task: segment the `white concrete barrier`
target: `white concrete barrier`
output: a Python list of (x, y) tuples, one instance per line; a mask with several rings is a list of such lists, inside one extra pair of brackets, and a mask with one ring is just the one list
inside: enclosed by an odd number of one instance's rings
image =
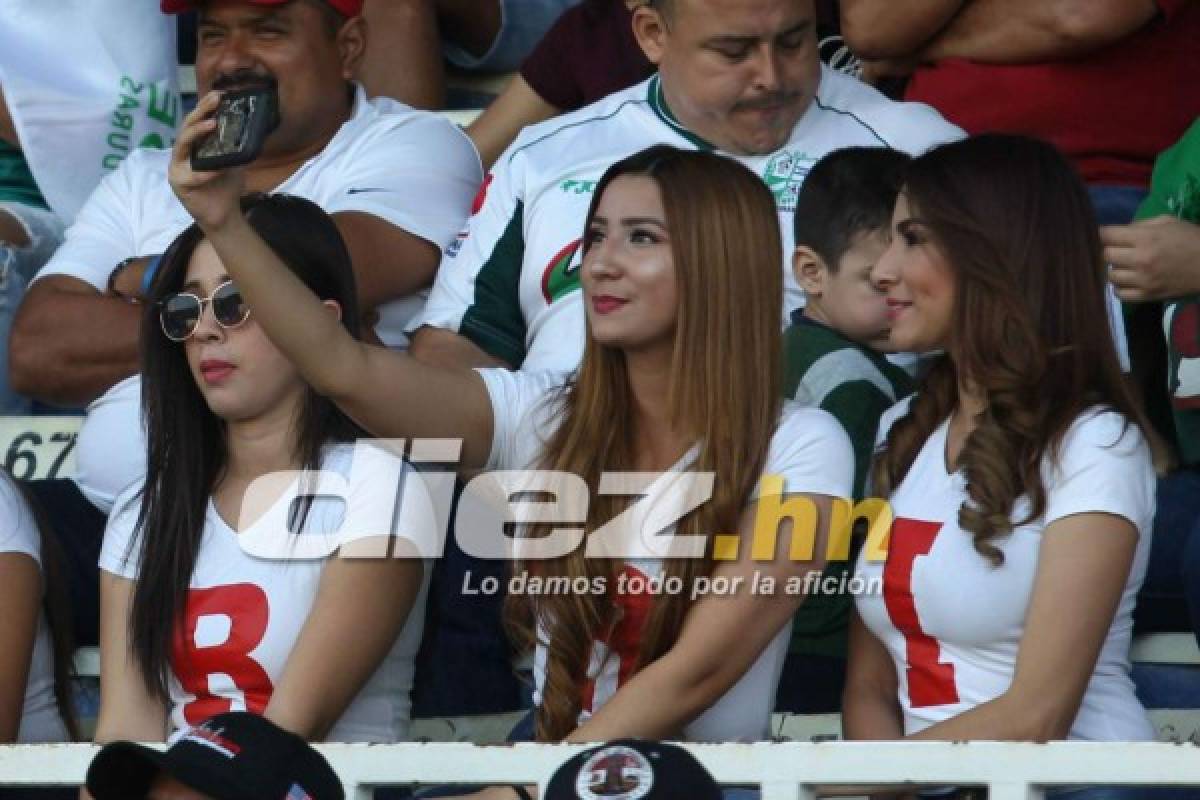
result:
[[(844, 742), (686, 745), (721, 784), (762, 788), (763, 800), (803, 800), (836, 794), (838, 786), (987, 786), (990, 800), (1039, 800), (1045, 787), (1072, 785), (1200, 786), (1200, 748), (1191, 745), (1060, 742), (1040, 745), (1023, 743)], [(556, 767), (582, 746), (522, 744), (511, 747), (483, 747), (463, 744), (345, 745), (318, 745), (345, 784), (348, 798), (369, 800), (373, 787), (403, 785), (544, 783)], [(0, 746), (0, 786), (71, 786), (80, 784), (97, 747), (93, 745)]]

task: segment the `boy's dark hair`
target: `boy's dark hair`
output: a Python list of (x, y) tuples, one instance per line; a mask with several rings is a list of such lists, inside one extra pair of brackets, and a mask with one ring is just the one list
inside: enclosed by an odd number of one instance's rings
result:
[(809, 247), (819, 255), (831, 272), (836, 272), (841, 259), (859, 233), (888, 228), (896, 199), (903, 182), (903, 174), (912, 157), (897, 150), (879, 147), (851, 147), (833, 151), (817, 161), (806, 177), (799, 193), (794, 216), (795, 244)]

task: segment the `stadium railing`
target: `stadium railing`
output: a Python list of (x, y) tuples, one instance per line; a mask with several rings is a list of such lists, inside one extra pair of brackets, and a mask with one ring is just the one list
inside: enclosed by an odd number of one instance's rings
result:
[[(1192, 744), (1055, 742), (1047, 744), (978, 742), (966, 743), (910, 742), (686, 744), (722, 785), (762, 789), (762, 800), (808, 800), (819, 797), (859, 797), (870, 787), (903, 785), (907, 787), (987, 787), (989, 800), (1039, 800), (1045, 787), (1080, 785), (1125, 786), (1200, 786), (1200, 748)], [(346, 787), (349, 799), (369, 800), (375, 787), (413, 785), (543, 784), (558, 764), (582, 748), (577, 745), (522, 745), (495, 747), (441, 743), (388, 745), (319, 745)], [(81, 784), (96, 745), (27, 745), (0, 747), (0, 786), (71, 786)]]

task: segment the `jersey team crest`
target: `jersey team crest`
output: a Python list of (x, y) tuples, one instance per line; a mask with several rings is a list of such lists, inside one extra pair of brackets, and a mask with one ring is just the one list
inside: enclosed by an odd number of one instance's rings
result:
[(805, 153), (784, 149), (773, 156), (767, 164), (762, 178), (774, 196), (777, 208), (781, 211), (794, 212), (797, 202), (799, 190), (806, 176), (816, 160)]
[(544, 271), (542, 279), (542, 294), (547, 304), (553, 303), (572, 291), (580, 287), (580, 269), (582, 261), (581, 239), (576, 239), (557, 252)]
[(575, 786), (577, 796), (583, 800), (639, 800), (647, 795), (654, 786), (654, 769), (643, 753), (625, 746), (615, 746), (600, 750), (588, 759), (581, 768)]

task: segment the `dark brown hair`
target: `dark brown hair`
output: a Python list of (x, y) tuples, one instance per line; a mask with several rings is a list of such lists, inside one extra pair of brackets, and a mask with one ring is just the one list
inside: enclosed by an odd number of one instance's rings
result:
[[(1040, 467), (1046, 453), (1054, 454), (1071, 424), (1086, 410), (1097, 406), (1119, 412), (1148, 435), (1150, 429), (1121, 375), (1106, 306), (1106, 277), (1094, 214), (1085, 186), (1065, 158), (1048, 143), (1022, 136), (986, 134), (943, 145), (914, 160), (906, 172), (903, 190), (913, 217), (920, 221), (955, 276), (953, 328), (947, 353), (939, 357), (925, 378), (907, 415), (893, 425), (874, 466), (874, 492), (884, 497), (902, 481), (931, 434), (955, 410), (960, 382), (983, 394), (987, 403), (958, 458), (966, 477), (968, 499), (958, 513), (960, 526), (974, 535), (976, 550), (998, 566), (1004, 555), (990, 540), (1042, 515), (1047, 502)], [(1024, 494), (1030, 499), (1028, 518), (1012, 520), (1014, 502)]]
[[(150, 288), (141, 325), (142, 406), (147, 432), (147, 474), (142, 492), (132, 502), (139, 502), (139, 514), (130, 547), (140, 554), (139, 574), (134, 588), (130, 618), (130, 645), (149, 689), (168, 698), (173, 637), (185, 609), (187, 594), (201, 545), (209, 496), (227, 464), (225, 422), (210, 410), (189, 368), (183, 346), (164, 337), (159, 323), (159, 303), (182, 288), (193, 253), (205, 236), (195, 223), (180, 234), (168, 248)], [(282, 194), (250, 194), (240, 202), (248, 223), (294, 274), (321, 299), (334, 299), (342, 310), (341, 323), (353, 337), (359, 336), (359, 316), (351, 261), (335, 223), (319, 206), (303, 198)], [(324, 444), (352, 441), (362, 435), (361, 429), (325, 397), (308, 386), (293, 427), (292, 456), (307, 470), (318, 470)]]

